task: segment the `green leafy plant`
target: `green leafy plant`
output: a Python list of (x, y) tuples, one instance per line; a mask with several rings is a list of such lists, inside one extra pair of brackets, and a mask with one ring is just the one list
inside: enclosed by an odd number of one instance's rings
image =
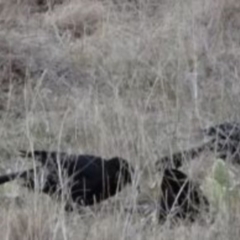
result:
[(225, 162), (221, 159), (216, 159), (208, 176), (205, 180), (204, 183), (204, 187), (203, 187), (205, 192), (213, 206), (215, 208), (223, 210), (227, 208), (230, 198), (231, 198), (237, 195), (237, 190), (238, 189), (234, 188), (234, 183), (233, 174), (230, 170)]

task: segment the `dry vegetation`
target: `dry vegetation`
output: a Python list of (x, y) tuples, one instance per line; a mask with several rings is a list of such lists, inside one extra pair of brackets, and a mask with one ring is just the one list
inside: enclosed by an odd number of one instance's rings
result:
[[(69, 152), (95, 154), (107, 157), (118, 155), (127, 159), (139, 170), (136, 179), (142, 185), (142, 193), (138, 197), (132, 189), (127, 189), (114, 198), (94, 208), (84, 209), (82, 214), (64, 214), (61, 206), (45, 196), (38, 197), (38, 193), (30, 193), (21, 188), (15, 189), (15, 195), (4, 197), (4, 192), (8, 192), (8, 188), (1, 192), (0, 223), (1, 239), (11, 240), (94, 239), (106, 240), (121, 239), (239, 239), (240, 220), (239, 203), (229, 204), (227, 211), (220, 209), (215, 217), (215, 222), (211, 224), (206, 216), (204, 223), (200, 222), (189, 225), (184, 223), (172, 228), (168, 223), (160, 227), (156, 222), (157, 184), (152, 185), (160, 180), (160, 176), (154, 172), (154, 163), (159, 157), (172, 151), (188, 147), (198, 140), (195, 133), (198, 127), (227, 120), (240, 120), (240, 32), (240, 2), (235, 0), (48, 0), (0, 0), (0, 148), (1, 172), (25, 168), (27, 163), (17, 157), (17, 150), (22, 148), (59, 149)], [(209, 173), (214, 156), (203, 156), (191, 164), (190, 171), (200, 182)], [(139, 205), (145, 208), (140, 213), (127, 211)], [(16, 201), (16, 194), (21, 201)]]

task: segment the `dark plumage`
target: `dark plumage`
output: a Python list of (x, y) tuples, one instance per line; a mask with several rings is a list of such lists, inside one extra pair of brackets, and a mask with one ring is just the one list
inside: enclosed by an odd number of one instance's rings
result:
[(234, 163), (240, 164), (240, 123), (232, 122), (226, 122), (221, 124), (202, 129), (200, 130), (204, 136), (209, 137), (209, 142), (205, 143), (198, 147), (193, 148), (179, 152), (174, 153), (169, 156), (165, 156), (157, 160), (156, 164), (158, 169), (164, 169), (167, 167), (180, 168), (185, 160), (190, 160), (196, 157), (204, 151), (209, 150), (216, 153), (216, 156), (225, 160), (228, 159)]
[[(33, 154), (25, 151), (21, 151), (22, 156), (30, 157), (34, 156), (35, 159), (40, 162), (47, 172), (45, 181), (42, 188), (42, 192), (52, 196), (53, 195), (61, 196), (61, 195), (65, 190), (70, 194), (70, 199), (67, 201), (66, 210), (72, 210), (72, 201), (78, 205), (92, 205), (110, 197), (114, 195), (119, 191), (127, 184), (132, 182), (132, 176), (134, 169), (126, 160), (116, 157), (106, 160), (100, 157), (88, 155), (69, 155), (65, 153), (61, 153), (41, 151), (34, 151)], [(9, 174), (4, 176), (0, 176), (0, 184), (10, 181), (18, 177), (24, 179), (25, 185), (29, 188), (34, 189), (36, 184), (34, 180), (34, 170), (31, 169), (26, 171), (17, 173)]]
[(226, 122), (221, 124), (209, 127), (201, 130), (201, 131), (205, 136), (210, 137), (211, 137), (213, 142), (212, 149), (215, 150), (218, 156), (219, 157), (223, 159), (230, 159), (231, 162), (240, 164), (240, 124), (235, 122)]
[(211, 137), (218, 138), (222, 140), (225, 140), (240, 141), (240, 123), (234, 122), (227, 122), (223, 123), (205, 128), (201, 130), (204, 134)]
[(159, 222), (162, 223), (166, 220), (169, 215), (175, 218), (186, 219), (193, 221), (195, 220), (203, 209), (208, 210), (209, 204), (207, 198), (203, 194), (198, 186), (194, 183), (188, 179), (187, 175), (180, 171), (175, 169), (165, 169), (161, 185), (161, 192), (159, 212)]
[(180, 168), (183, 164), (185, 160), (190, 160), (198, 156), (204, 151), (207, 150), (212, 150), (212, 148), (213, 142), (207, 142), (209, 143), (204, 143), (204, 144), (198, 147), (188, 149), (188, 150), (181, 151), (174, 153), (171, 155), (162, 157), (156, 161), (156, 166), (159, 171), (160, 171), (166, 168), (172, 168), (176, 169)]

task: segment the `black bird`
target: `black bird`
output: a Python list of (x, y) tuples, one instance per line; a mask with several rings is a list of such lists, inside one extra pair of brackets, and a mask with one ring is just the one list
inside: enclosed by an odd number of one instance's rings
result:
[(227, 122), (211, 126), (207, 128), (201, 129), (200, 132), (205, 136), (210, 138), (207, 143), (202, 144), (198, 147), (192, 148), (182, 151), (176, 152), (169, 156), (164, 156), (157, 160), (156, 165), (158, 169), (167, 167), (180, 168), (185, 160), (190, 160), (196, 157), (204, 151), (211, 151), (216, 153), (216, 157), (224, 159), (224, 160), (229, 159), (233, 163), (240, 164), (240, 123), (234, 122)]
[(211, 137), (218, 138), (222, 140), (225, 140), (240, 141), (240, 123), (234, 122), (226, 122), (208, 127), (201, 130), (204, 134)]
[[(132, 175), (134, 171), (133, 167), (124, 159), (116, 157), (107, 160), (97, 156), (87, 155), (69, 155), (63, 152), (59, 153), (55, 152), (37, 151), (32, 152), (20, 151), (22, 156), (33, 157), (43, 165), (35, 170), (38, 172), (43, 167), (46, 171), (46, 178), (41, 190), (45, 193), (51, 196), (55, 196), (59, 197), (63, 194), (64, 190), (68, 192), (70, 196), (66, 203), (66, 211), (72, 211), (72, 203), (83, 206), (92, 205), (108, 198), (114, 195), (119, 191), (121, 191), (124, 186), (132, 182)], [(24, 180), (24, 185), (31, 189), (35, 189), (36, 185), (34, 169), (30, 169), (25, 171), (9, 174), (4, 176), (0, 176), (0, 184), (13, 180), (18, 177)]]
[(163, 169), (170, 168), (177, 169), (181, 167), (186, 160), (190, 160), (200, 155), (203, 151), (208, 150), (213, 150), (213, 141), (211, 141), (206, 143), (205, 143), (197, 147), (192, 148), (182, 151), (176, 152), (169, 156), (166, 156), (162, 157), (156, 161), (156, 166), (158, 170), (159, 171), (161, 171)]
[(217, 152), (217, 156), (223, 159), (228, 159), (232, 162), (235, 163), (240, 164), (240, 123), (234, 122), (225, 122), (220, 124), (208, 127), (209, 128), (201, 129), (201, 131), (205, 136), (213, 138), (212, 139), (212, 143), (213, 141), (212, 149)]
[(169, 215), (176, 219), (176, 218), (181, 219), (187, 219), (193, 222), (198, 217), (202, 210), (208, 211), (209, 203), (208, 201), (197, 184), (189, 180), (186, 174), (176, 169), (170, 169), (165, 169), (161, 185), (161, 194), (159, 202), (160, 202), (158, 218), (160, 223), (164, 223)]

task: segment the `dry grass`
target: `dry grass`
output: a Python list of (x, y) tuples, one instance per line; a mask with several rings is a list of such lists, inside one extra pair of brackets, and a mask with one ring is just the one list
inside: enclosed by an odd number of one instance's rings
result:
[(45, 20), (46, 24), (51, 26), (56, 29), (57, 32), (60, 36), (69, 34), (72, 38), (71, 40), (77, 39), (86, 36), (93, 35), (101, 26), (103, 20), (104, 14), (104, 9), (103, 5), (99, 2), (93, 1), (81, 1), (75, 2), (74, 1), (70, 3), (63, 4), (57, 8), (53, 9), (55, 10), (48, 15), (47, 15)]
[[(156, 224), (156, 207), (160, 177), (155, 173), (154, 164), (158, 157), (170, 152), (194, 145), (200, 139), (195, 139), (195, 133), (198, 127), (227, 120), (240, 120), (239, 46), (240, 6), (238, 0), (182, 0), (178, 1), (168, 0), (157, 1), (153, 0), (120, 1), (116, 0), (72, 0), (56, 1), (0, 0), (0, 85), (0, 126), (1, 172), (18, 169), (32, 162), (26, 163), (17, 157), (17, 149), (24, 148), (59, 149), (70, 152), (96, 154), (108, 157), (118, 155), (127, 159), (138, 169), (136, 179), (141, 184), (143, 193), (137, 197), (130, 188), (95, 209), (86, 209), (82, 215), (74, 214), (63, 214), (61, 205), (42, 196), (38, 202), (35, 194), (19, 191), (24, 203), (20, 206), (10, 203), (0, 208), (1, 214), (0, 223), (2, 239), (12, 240), (25, 239), (141, 239), (239, 239), (239, 206), (235, 203), (218, 213), (214, 223), (181, 224), (172, 228), (166, 223), (163, 227)], [(189, 172), (200, 182), (205, 178), (212, 163), (213, 156), (203, 156), (191, 164)], [(136, 206), (136, 202), (147, 207), (146, 213), (129, 213), (126, 209)]]

